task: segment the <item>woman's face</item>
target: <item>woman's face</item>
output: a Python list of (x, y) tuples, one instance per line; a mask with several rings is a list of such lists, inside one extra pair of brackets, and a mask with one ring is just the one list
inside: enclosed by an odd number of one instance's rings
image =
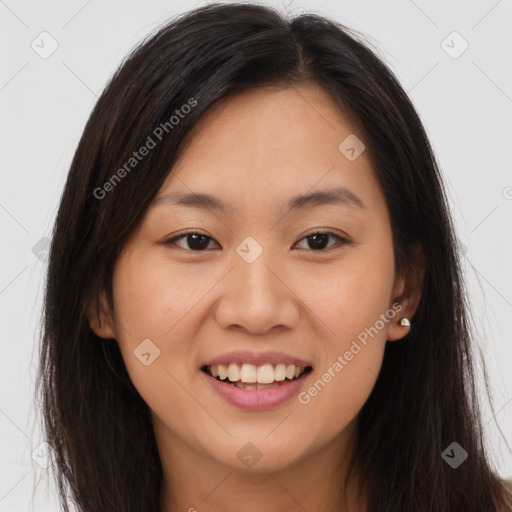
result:
[[(402, 296), (404, 281), (395, 277), (391, 227), (385, 200), (364, 150), (352, 128), (328, 95), (317, 86), (304, 85), (280, 90), (260, 89), (242, 94), (212, 109), (197, 127), (193, 141), (172, 170), (141, 223), (118, 257), (113, 276), (114, 318), (94, 330), (102, 336), (116, 338), (132, 381), (151, 409), (159, 448), (173, 454), (184, 453), (243, 470), (275, 470), (291, 467), (333, 447), (348, 448), (355, 418), (370, 394), (379, 372), (386, 341), (403, 337), (408, 329), (397, 324), (407, 313), (407, 298)], [(215, 207), (213, 200), (185, 199), (190, 194), (208, 194), (226, 209)], [(229, 384), (230, 380), (248, 383), (248, 389)], [(197, 234), (169, 242), (186, 231)], [(211, 375), (226, 377), (226, 383)], [(292, 199), (313, 194), (309, 199)]]

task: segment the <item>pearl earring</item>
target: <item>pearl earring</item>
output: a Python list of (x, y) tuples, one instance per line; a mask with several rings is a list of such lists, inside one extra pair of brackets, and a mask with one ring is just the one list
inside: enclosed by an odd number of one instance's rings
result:
[(404, 317), (399, 321), (399, 325), (403, 326), (410, 327), (410, 322), (408, 318)]

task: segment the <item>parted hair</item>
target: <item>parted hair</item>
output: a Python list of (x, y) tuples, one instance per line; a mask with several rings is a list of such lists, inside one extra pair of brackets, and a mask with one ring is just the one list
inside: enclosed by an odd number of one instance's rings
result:
[[(125, 59), (109, 81), (90, 115), (70, 166), (53, 229), (44, 299), (37, 395), (47, 440), (55, 454), (54, 470), (62, 510), (68, 512), (71, 505), (80, 512), (152, 512), (161, 511), (162, 470), (148, 407), (132, 384), (116, 341), (98, 338), (88, 326), (87, 311), (104, 291), (112, 308), (112, 272), (121, 249), (140, 222), (146, 210), (191, 137), (193, 126), (219, 101), (251, 89), (266, 86), (289, 87), (308, 82), (320, 85), (337, 103), (363, 136), (370, 162), (385, 197), (391, 220), (396, 272), (412, 267), (413, 247), (421, 247), (425, 263), (422, 295), (407, 338), (386, 345), (381, 372), (357, 419), (356, 454), (369, 498), (368, 512), (504, 512), (512, 509), (511, 491), (495, 471), (486, 452), (475, 383), (474, 341), (457, 243), (439, 167), (419, 117), (401, 84), (368, 40), (354, 30), (319, 15), (304, 13), (291, 18), (272, 8), (253, 4), (210, 4), (175, 17), (144, 40)], [(151, 151), (105, 193), (99, 191), (142, 145), (184, 105), (190, 104), (192, 98), (195, 104)], [(441, 454), (454, 440), (469, 454), (456, 470), (446, 463)]]

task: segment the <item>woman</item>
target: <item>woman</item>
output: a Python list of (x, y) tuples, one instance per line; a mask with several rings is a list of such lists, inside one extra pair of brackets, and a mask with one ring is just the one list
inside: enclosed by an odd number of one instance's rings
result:
[(82, 511), (270, 510), (349, 511), (511, 511), (511, 491), (493, 470), (484, 448), (474, 383), (467, 310), (454, 233), (438, 167), (419, 117), (394, 75), (352, 30), (316, 15), (303, 15), (290, 20), (263, 6), (211, 4), (173, 20), (135, 50), (111, 79), (88, 121), (71, 166), (56, 220), (49, 263), (39, 385), (47, 438), (56, 455), (57, 479), (64, 511), (72, 503)]

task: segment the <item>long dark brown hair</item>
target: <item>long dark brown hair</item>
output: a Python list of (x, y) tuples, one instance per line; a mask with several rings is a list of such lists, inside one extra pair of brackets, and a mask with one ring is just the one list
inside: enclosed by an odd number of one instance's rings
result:
[[(359, 414), (356, 449), (368, 495), (368, 512), (485, 512), (509, 510), (506, 504), (511, 495), (486, 455), (475, 383), (475, 367), (466, 294), (452, 222), (439, 168), (418, 114), (398, 81), (360, 33), (318, 15), (304, 14), (289, 18), (272, 8), (248, 4), (211, 4), (175, 18), (147, 38), (125, 60), (109, 82), (89, 118), (71, 164), (54, 227), (49, 258), (36, 397), (42, 412), (46, 439), (55, 454), (54, 470), (63, 511), (72, 504), (81, 512), (154, 512), (161, 509), (162, 470), (148, 407), (131, 382), (116, 341), (100, 339), (91, 331), (86, 314), (104, 291), (112, 309), (112, 273), (119, 252), (137, 225), (178, 157), (192, 137), (192, 128), (214, 104), (243, 91), (264, 86), (290, 87), (307, 82), (318, 84), (333, 97), (362, 135), (372, 166), (385, 196), (391, 219), (396, 271), (401, 272), (410, 262), (412, 246), (422, 246), (425, 264), (423, 290), (412, 329), (405, 340), (387, 344), (381, 371), (373, 390)], [(442, 452), (455, 441), (469, 454), (466, 460), (455, 470), (442, 458)], [(156, 144), (146, 156), (127, 166), (134, 152), (147, 143), (150, 136)], [(169, 119), (185, 105), (194, 105), (176, 122)]]

